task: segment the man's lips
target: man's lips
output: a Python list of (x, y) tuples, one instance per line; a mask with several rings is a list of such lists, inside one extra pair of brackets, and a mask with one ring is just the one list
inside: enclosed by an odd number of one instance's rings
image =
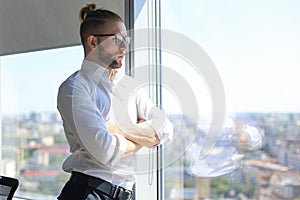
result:
[(121, 55), (117, 55), (116, 58), (116, 60), (121, 60), (125, 57), (124, 56), (122, 53)]

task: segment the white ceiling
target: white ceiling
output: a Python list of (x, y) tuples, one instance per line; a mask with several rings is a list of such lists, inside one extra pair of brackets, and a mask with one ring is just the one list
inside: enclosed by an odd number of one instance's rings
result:
[[(90, 1), (80, 0), (0, 0), (0, 55), (5, 55), (24, 52), (48, 49), (62, 47), (71, 46), (80, 44), (79, 29), (80, 22), (79, 19), (79, 10)], [(114, 11), (124, 18), (124, 0), (94, 0), (98, 7), (103, 7)]]

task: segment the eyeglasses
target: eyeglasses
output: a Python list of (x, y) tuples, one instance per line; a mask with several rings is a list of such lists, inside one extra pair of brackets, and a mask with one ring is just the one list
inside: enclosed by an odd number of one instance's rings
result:
[(119, 33), (115, 33), (117, 34), (93, 34), (93, 36), (105, 37), (106, 36), (115, 36), (115, 43), (119, 46), (120, 46), (124, 43), (127, 46), (129, 46), (131, 39), (129, 36), (124, 36)]

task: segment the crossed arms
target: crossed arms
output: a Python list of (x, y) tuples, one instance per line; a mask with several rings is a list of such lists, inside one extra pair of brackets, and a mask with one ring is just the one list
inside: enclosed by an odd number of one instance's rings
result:
[[(143, 146), (148, 147), (152, 147), (159, 144), (161, 142), (160, 141), (157, 134), (156, 134), (154, 130), (146, 132), (148, 133), (146, 134), (142, 134), (131, 132), (132, 133), (125, 132), (115, 124), (108, 124), (107, 127), (108, 132), (113, 135), (118, 134), (124, 137), (127, 141), (127, 147), (122, 158), (125, 158), (133, 154), (143, 147)], [(136, 122), (139, 123), (145, 123), (146, 119), (140, 119)]]

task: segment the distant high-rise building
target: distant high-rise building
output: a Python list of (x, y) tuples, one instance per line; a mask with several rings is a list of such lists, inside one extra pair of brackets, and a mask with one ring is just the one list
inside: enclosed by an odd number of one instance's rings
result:
[(280, 172), (278, 171), (274, 173), (271, 177), (270, 181), (270, 185), (272, 193), (280, 199), (293, 199), (300, 196), (300, 172), (296, 171), (290, 171), (292, 170), (285, 172)]
[(285, 165), (291, 168), (291, 169), (300, 171), (300, 139), (294, 138), (288, 138), (284, 143), (281, 149), (280, 150), (278, 157), (279, 162), (281, 165)]

